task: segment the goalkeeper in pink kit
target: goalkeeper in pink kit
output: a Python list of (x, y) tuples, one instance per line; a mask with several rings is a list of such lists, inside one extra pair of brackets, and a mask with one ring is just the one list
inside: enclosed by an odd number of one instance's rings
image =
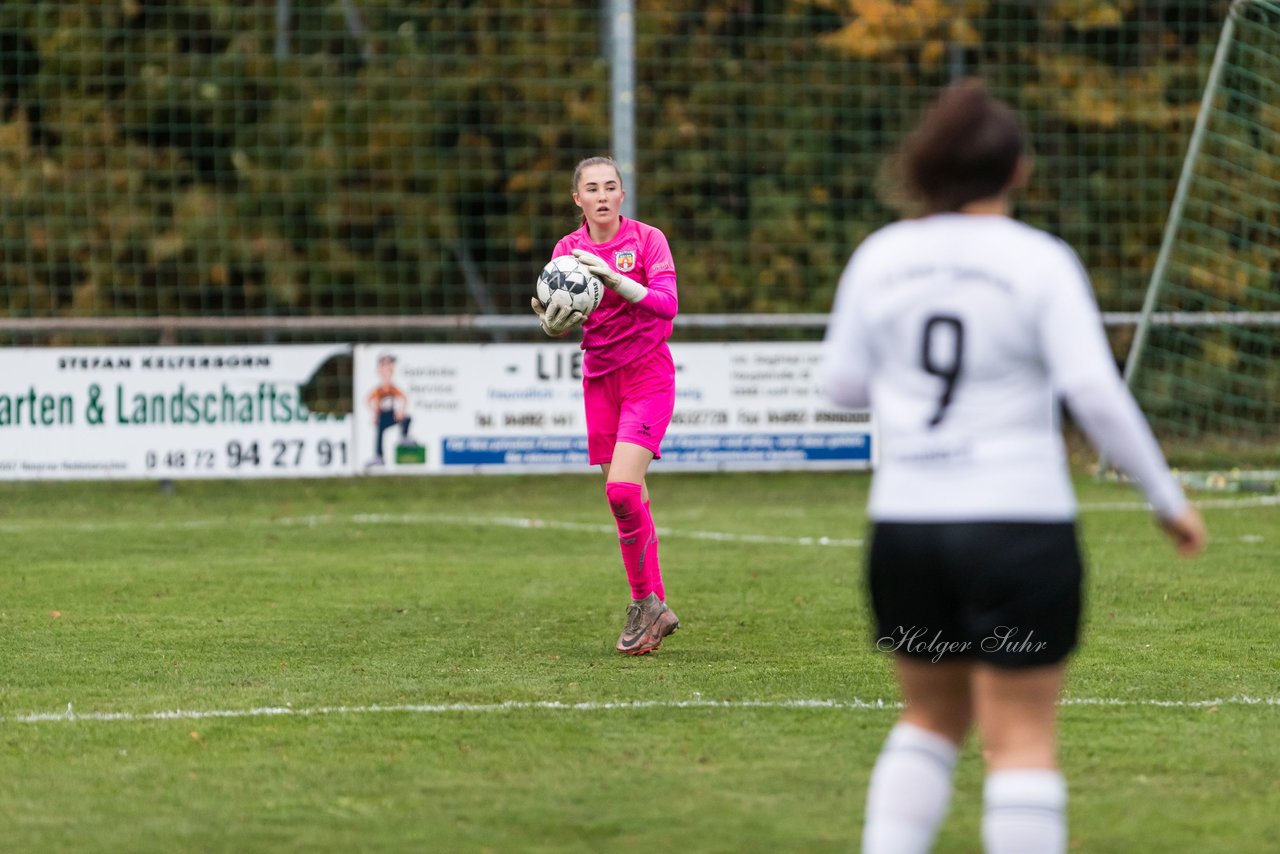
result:
[(590, 465), (600, 465), (606, 480), (605, 493), (617, 526), (621, 555), (632, 592), (626, 622), (615, 649), (634, 656), (655, 651), (680, 622), (666, 602), (658, 555), (658, 540), (645, 479), (650, 462), (660, 457), (660, 445), (673, 414), (675, 395), (675, 366), (667, 343), (678, 308), (675, 267), (666, 236), (658, 229), (620, 214), (625, 192), (618, 166), (611, 157), (590, 157), (578, 164), (573, 177), (573, 200), (582, 209), (583, 225), (557, 242), (552, 257), (571, 253), (607, 287), (599, 306), (587, 316), (557, 304), (545, 308), (535, 297), (532, 305), (546, 334), (557, 338), (580, 326), (582, 331), (584, 401)]

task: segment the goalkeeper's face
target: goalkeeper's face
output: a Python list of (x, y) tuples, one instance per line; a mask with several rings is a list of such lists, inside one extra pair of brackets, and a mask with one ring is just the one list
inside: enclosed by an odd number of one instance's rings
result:
[(597, 225), (607, 225), (617, 221), (625, 195), (620, 176), (612, 165), (601, 164), (586, 167), (582, 170), (576, 190), (573, 196), (575, 202), (582, 210), (587, 221)]

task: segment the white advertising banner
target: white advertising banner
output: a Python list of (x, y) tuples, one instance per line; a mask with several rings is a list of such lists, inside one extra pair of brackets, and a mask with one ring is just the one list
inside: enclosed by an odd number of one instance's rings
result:
[(301, 388), (330, 357), (351, 353), (350, 345), (90, 348), (44, 348), (0, 350), (0, 479), (158, 479), (285, 477), (350, 475), (355, 473), (350, 417), (309, 412), (302, 400)]
[[(581, 352), (575, 343), (356, 346), (354, 362), (354, 451), (358, 468), (366, 474), (497, 473), (584, 471), (588, 464), (582, 396)], [(821, 346), (815, 342), (790, 343), (678, 343), (671, 346), (677, 372), (677, 399), (673, 420), (663, 442), (659, 470), (867, 468), (872, 460), (872, 426), (868, 413), (836, 409), (825, 400), (816, 378)]]

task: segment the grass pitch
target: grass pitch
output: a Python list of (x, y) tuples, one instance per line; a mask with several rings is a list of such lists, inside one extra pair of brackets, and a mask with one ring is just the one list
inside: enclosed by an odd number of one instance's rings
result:
[[(656, 473), (651, 479), (668, 595), (683, 624), (656, 655), (631, 659), (612, 652), (629, 597), (599, 476), (180, 483), (172, 496), (149, 484), (7, 484), (0, 488), (5, 567), (0, 576), (0, 847), (14, 851), (624, 851), (751, 852), (856, 850), (868, 772), (893, 718), (897, 695), (887, 657), (871, 650), (861, 574), (865, 474), (679, 475)], [(1073, 851), (1273, 852), (1280, 833), (1280, 634), (1275, 622), (1280, 508), (1261, 499), (1205, 508), (1213, 539), (1209, 553), (1193, 562), (1175, 559), (1128, 487), (1081, 482), (1082, 525), (1090, 570), (1085, 642), (1072, 667), (1061, 720)], [(972, 743), (961, 757), (953, 806), (936, 850), (977, 853), (982, 766)]]

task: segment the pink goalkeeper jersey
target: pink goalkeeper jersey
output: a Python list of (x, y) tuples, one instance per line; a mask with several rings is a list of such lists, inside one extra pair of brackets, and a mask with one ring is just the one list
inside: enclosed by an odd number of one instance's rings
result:
[(586, 224), (564, 237), (555, 246), (553, 257), (571, 253), (575, 249), (582, 249), (603, 258), (613, 269), (645, 286), (650, 292), (638, 303), (632, 305), (607, 287), (601, 302), (584, 323), (582, 343), (584, 376), (591, 377), (605, 375), (647, 354), (665, 343), (672, 331), (672, 321), (678, 310), (675, 267), (667, 239), (659, 229), (622, 216), (619, 229), (613, 240), (600, 244), (593, 243)]

